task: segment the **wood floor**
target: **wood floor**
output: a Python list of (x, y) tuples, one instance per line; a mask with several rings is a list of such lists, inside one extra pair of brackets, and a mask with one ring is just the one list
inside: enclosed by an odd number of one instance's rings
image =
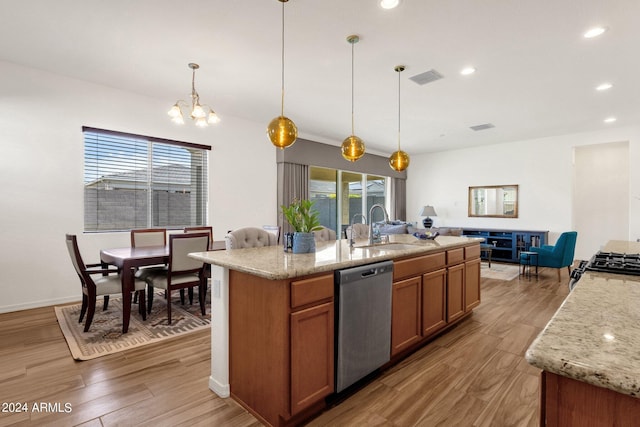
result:
[[(524, 352), (568, 294), (566, 269), (562, 273), (562, 283), (557, 283), (557, 271), (541, 268), (539, 280), (518, 278), (508, 282), (482, 278), (482, 303), (469, 319), (375, 379), (355, 394), (310, 422), (308, 426), (354, 426), (377, 425), (401, 426), (538, 426), (538, 371), (524, 361)], [(88, 361), (77, 362), (72, 359), (56, 320), (52, 307), (0, 314), (0, 402), (7, 411), (9, 403), (27, 403), (28, 412), (0, 412), (0, 425), (121, 426), (259, 426), (258, 421), (232, 400), (218, 398), (208, 389), (210, 342), (208, 330), (180, 338)], [(48, 411), (32, 412), (33, 403), (48, 403)]]

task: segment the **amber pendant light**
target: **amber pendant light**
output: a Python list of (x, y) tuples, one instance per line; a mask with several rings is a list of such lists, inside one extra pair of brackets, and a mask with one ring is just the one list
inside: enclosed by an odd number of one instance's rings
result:
[(270, 122), (267, 129), (268, 136), (273, 145), (281, 149), (286, 148), (294, 144), (297, 138), (297, 128), (294, 122), (284, 115), (284, 50), (285, 28), (285, 23), (284, 4), (289, 0), (279, 0), (282, 4), (282, 33), (281, 66), (281, 114)]
[(391, 168), (397, 171), (403, 171), (407, 169), (409, 165), (410, 161), (409, 155), (405, 152), (401, 150), (400, 143), (400, 129), (401, 131), (400, 122), (401, 115), (400, 112), (401, 111), (400, 104), (400, 74), (406, 67), (402, 65), (397, 65), (394, 69), (398, 74), (398, 148), (389, 158), (389, 163)]
[(352, 130), (351, 135), (344, 140), (341, 146), (342, 156), (349, 161), (354, 162), (361, 158), (365, 153), (365, 145), (361, 138), (356, 136), (354, 130), (354, 45), (359, 41), (359, 37), (356, 35), (351, 35), (347, 37), (347, 41), (351, 44), (352, 49), (351, 58), (352, 56), (351, 71), (351, 88), (352, 86), (351, 95), (351, 124)]

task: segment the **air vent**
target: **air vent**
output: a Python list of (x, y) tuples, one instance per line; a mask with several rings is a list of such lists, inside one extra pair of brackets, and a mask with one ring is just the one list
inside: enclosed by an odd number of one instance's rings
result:
[(425, 72), (414, 76), (409, 79), (420, 85), (424, 85), (443, 78), (444, 76), (437, 71), (433, 69)]
[(475, 131), (479, 131), (488, 129), (496, 127), (492, 124), (490, 123), (487, 123), (483, 124), (472, 126), (469, 128)]

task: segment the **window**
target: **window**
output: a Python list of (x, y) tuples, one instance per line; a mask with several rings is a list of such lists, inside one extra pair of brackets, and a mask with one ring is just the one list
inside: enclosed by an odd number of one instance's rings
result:
[[(355, 215), (362, 214), (366, 217), (371, 206), (378, 203), (384, 205), (388, 212), (387, 199), (387, 177), (311, 166), (309, 170), (309, 197), (315, 202), (314, 207), (318, 210), (321, 224), (335, 230), (339, 233), (345, 230)], [(374, 221), (380, 221), (384, 219), (382, 213), (377, 212)], [(356, 217), (354, 222), (363, 222), (362, 217)]]
[(84, 231), (114, 231), (156, 227), (171, 228), (206, 225), (207, 197), (207, 152), (211, 148), (206, 146), (105, 130), (83, 127), (85, 153), (84, 158)]

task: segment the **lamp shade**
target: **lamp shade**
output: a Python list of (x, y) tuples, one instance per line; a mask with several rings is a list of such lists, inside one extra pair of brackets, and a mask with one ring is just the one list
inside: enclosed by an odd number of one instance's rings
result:
[(433, 206), (427, 205), (428, 206), (423, 206), (420, 213), (420, 216), (427, 216), (425, 217), (433, 216), (437, 216), (436, 212)]
[(349, 161), (354, 162), (362, 157), (365, 153), (365, 146), (363, 141), (358, 137), (354, 135), (351, 135), (344, 140), (341, 147), (342, 155), (345, 159)]
[(267, 131), (269, 138), (273, 145), (281, 149), (286, 148), (294, 144), (297, 138), (297, 128), (294, 122), (285, 116), (280, 116), (273, 119), (268, 126)]

